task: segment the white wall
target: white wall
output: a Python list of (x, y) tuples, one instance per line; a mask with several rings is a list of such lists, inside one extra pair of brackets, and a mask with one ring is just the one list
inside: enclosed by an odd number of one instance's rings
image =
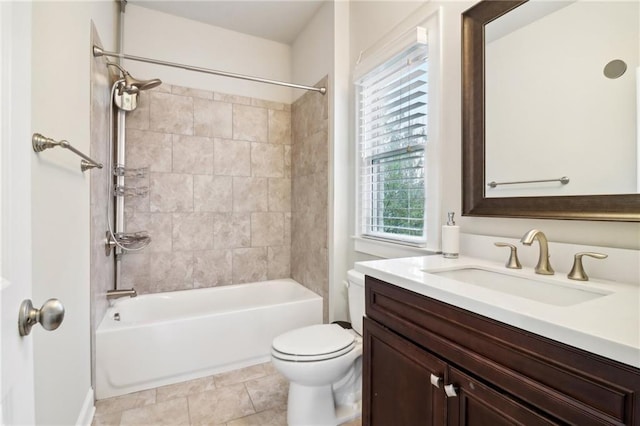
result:
[[(351, 2), (351, 56), (353, 65), (359, 51), (369, 46), (384, 35), (406, 17), (414, 16), (417, 8), (423, 5), (423, 12), (435, 11), (440, 5), (442, 14), (442, 71), (443, 79), (441, 95), (443, 107), (441, 123), (441, 133), (443, 162), (442, 177), (442, 218), (447, 211), (461, 212), (461, 17), (461, 13), (475, 2), (448, 2), (408, 3), (392, 1), (382, 1), (360, 2)], [(461, 228), (462, 232), (500, 237), (520, 238), (528, 229), (536, 227), (543, 230), (551, 241), (624, 248), (640, 248), (640, 223), (634, 223), (495, 218), (459, 217), (457, 223)], [(350, 261), (362, 260), (370, 257), (351, 250)], [(351, 217), (351, 236), (355, 233), (354, 226), (355, 218)], [(350, 160), (352, 164), (355, 160), (355, 153), (351, 147)], [(355, 177), (352, 172), (350, 187), (355, 188)], [(354, 212), (353, 200), (347, 211)], [(353, 132), (353, 116), (350, 120)], [(350, 200), (354, 198), (353, 191)]]
[[(240, 33), (167, 14), (131, 4), (126, 7), (124, 30), (124, 53), (149, 58), (205, 68), (289, 82), (291, 81), (291, 49), (288, 45)], [(166, 83), (187, 87), (287, 103), (291, 103), (292, 89), (284, 87), (259, 83), (183, 70), (169, 67), (124, 60), (123, 65), (135, 77), (141, 79), (159, 78)], [(303, 85), (308, 82), (295, 82)]]
[[(66, 150), (56, 149), (32, 155), (32, 199), (33, 297), (34, 305), (40, 306), (47, 298), (60, 298), (66, 309), (65, 321), (56, 332), (46, 332), (40, 326), (33, 329), (34, 340), (36, 420), (38, 424), (75, 424), (77, 420), (83, 420), (93, 405), (90, 383), (89, 184), (92, 173), (107, 173), (104, 169), (80, 173), (80, 158)], [(114, 49), (117, 2), (33, 2), (32, 59), (32, 130), (57, 139), (65, 139), (81, 151), (90, 152), (90, 64), (92, 59), (90, 46), (91, 20), (93, 19), (106, 48)]]

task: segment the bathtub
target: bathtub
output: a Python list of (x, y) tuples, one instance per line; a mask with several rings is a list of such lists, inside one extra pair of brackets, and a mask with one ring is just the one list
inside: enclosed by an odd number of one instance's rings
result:
[(322, 298), (290, 278), (262, 282), (144, 295), (129, 299), (119, 299), (107, 311), (96, 332), (96, 398), (101, 399), (202, 377), (268, 361), (272, 339), (282, 333), (298, 327), (322, 323)]

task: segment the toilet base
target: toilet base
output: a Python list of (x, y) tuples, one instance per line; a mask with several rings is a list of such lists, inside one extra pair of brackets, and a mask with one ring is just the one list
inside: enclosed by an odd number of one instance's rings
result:
[(287, 422), (289, 426), (336, 426), (361, 416), (361, 400), (354, 403), (336, 406), (334, 400), (332, 386), (309, 387), (293, 383), (290, 383), (288, 399)]
[(288, 398), (287, 421), (289, 426), (334, 426), (337, 424), (336, 420), (333, 394), (331, 385), (310, 387), (290, 382)]

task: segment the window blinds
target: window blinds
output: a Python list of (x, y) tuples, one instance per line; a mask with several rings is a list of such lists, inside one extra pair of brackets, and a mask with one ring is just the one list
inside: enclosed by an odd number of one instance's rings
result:
[(395, 239), (418, 243), (424, 241), (425, 181), (424, 177), (425, 147), (427, 140), (428, 66), (428, 46), (424, 43), (415, 43), (402, 52), (362, 77), (357, 83), (359, 88), (358, 109), (358, 129), (361, 161), (360, 168), (360, 202), (362, 234), (375, 237)]

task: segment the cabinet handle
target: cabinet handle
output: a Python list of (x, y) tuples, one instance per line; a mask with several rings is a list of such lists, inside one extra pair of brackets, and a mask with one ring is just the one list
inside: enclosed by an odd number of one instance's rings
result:
[(445, 393), (447, 397), (454, 397), (458, 396), (456, 390), (457, 392), (457, 388), (452, 384), (450, 384), (444, 386)]
[(442, 378), (437, 376), (432, 373), (431, 373), (430, 377), (430, 381), (432, 385), (438, 388), (440, 387), (440, 383), (444, 380)]

